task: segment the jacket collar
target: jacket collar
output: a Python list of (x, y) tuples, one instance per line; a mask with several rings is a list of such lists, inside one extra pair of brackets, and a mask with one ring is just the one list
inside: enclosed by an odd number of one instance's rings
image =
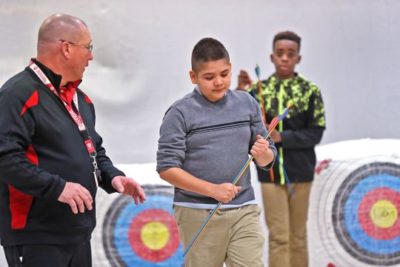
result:
[[(56, 89), (58, 92), (60, 89), (60, 85), (62, 78), (62, 76), (54, 72), (49, 68), (34, 58), (30, 59), (40, 68), (52, 84)], [(80, 84), (82, 80), (78, 80), (76, 81), (67, 83), (65, 86), (66, 87), (70, 87), (71, 85), (75, 88), (77, 88), (79, 84)]]

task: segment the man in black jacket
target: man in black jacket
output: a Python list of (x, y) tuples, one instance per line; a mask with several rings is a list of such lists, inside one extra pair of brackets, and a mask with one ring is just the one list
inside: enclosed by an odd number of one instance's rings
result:
[(132, 196), (136, 204), (141, 203), (145, 200), (145, 194), (140, 185), (113, 166), (102, 145), (102, 139), (95, 129), (95, 114), (94, 107), (89, 97), (78, 88), (83, 76), (83, 72), (93, 58), (91, 36), (86, 24), (79, 18), (63, 14), (54, 14), (46, 19), (40, 27), (38, 36), (37, 55), (24, 70), (7, 81), (0, 90), (0, 237), (9, 266), (77, 266), (82, 267), (91, 266), (90, 238), (96, 223), (94, 200), (98, 185), (109, 193), (118, 192)]

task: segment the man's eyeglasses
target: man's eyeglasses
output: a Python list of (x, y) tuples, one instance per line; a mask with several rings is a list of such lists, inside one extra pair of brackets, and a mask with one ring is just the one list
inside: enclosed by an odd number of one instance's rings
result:
[(65, 40), (58, 40), (61, 42), (66, 42), (72, 45), (78, 46), (86, 48), (89, 52), (92, 52), (93, 48), (93, 44), (84, 45), (82, 44), (77, 44), (73, 42)]

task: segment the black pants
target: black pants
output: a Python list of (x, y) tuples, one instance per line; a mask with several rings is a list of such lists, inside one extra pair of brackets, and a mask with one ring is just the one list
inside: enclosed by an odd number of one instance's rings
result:
[(91, 249), (90, 242), (77, 245), (30, 245), (10, 246), (4, 247), (5, 254), (9, 267), (92, 267)]

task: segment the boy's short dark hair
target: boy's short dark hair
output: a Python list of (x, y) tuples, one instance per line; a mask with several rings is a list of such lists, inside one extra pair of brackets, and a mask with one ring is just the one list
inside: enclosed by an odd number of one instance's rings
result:
[(198, 64), (203, 62), (214, 61), (222, 59), (226, 59), (229, 63), (230, 59), (228, 52), (222, 43), (215, 39), (207, 37), (209, 38), (204, 38), (199, 41), (194, 47), (192, 53), (191, 61), (192, 69), (195, 71)]
[(278, 33), (274, 36), (273, 43), (273, 50), (276, 42), (280, 40), (288, 40), (296, 42), (298, 45), (298, 49), (300, 52), (301, 42), (301, 37), (295, 33), (291, 31), (283, 31)]

